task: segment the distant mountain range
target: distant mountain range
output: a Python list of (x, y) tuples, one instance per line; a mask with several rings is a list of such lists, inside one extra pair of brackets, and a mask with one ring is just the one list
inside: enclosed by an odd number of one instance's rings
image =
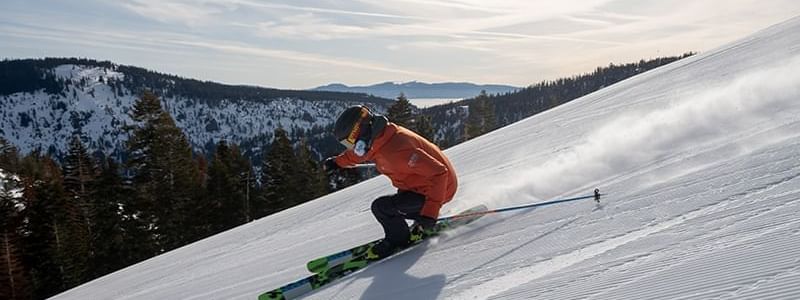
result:
[(401, 83), (387, 82), (366, 86), (348, 86), (340, 83), (336, 83), (318, 87), (311, 90), (318, 91), (347, 92), (362, 93), (384, 98), (395, 99), (402, 93), (409, 99), (426, 98), (444, 98), (461, 99), (475, 97), (483, 90), (490, 94), (501, 94), (513, 92), (519, 90), (519, 87), (504, 85), (482, 85), (463, 82), (429, 83), (410, 81), (412, 82)]

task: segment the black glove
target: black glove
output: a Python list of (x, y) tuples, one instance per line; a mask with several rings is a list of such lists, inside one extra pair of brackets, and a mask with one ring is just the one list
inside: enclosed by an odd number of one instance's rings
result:
[(326, 173), (330, 175), (342, 168), (336, 163), (335, 158), (337, 157), (330, 157), (326, 159), (325, 159), (322, 165), (323, 169)]

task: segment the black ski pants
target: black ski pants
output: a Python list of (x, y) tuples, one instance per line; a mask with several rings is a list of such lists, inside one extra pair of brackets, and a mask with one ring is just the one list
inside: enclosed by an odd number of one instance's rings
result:
[(385, 234), (385, 240), (395, 247), (400, 247), (408, 244), (410, 237), (409, 227), (406, 222), (407, 219), (412, 220), (418, 219), (425, 200), (425, 196), (414, 192), (406, 191), (398, 191), (398, 193), (380, 197), (373, 201), (371, 208), (372, 212), (377, 220), (383, 227)]

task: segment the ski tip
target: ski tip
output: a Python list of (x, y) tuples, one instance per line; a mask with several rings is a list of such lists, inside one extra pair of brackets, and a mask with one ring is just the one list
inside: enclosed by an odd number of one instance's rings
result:
[(483, 204), (480, 204), (468, 210), (469, 211), (478, 212), (483, 211), (487, 211), (488, 209), (488, 207), (487, 206)]

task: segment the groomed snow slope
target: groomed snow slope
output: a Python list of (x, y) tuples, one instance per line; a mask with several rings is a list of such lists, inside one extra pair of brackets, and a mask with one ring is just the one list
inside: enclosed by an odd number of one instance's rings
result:
[[(453, 148), (447, 151), (460, 175), (461, 186), (455, 200), (444, 208), (444, 215), (481, 203), (498, 207), (586, 194), (597, 186), (609, 194), (599, 207), (591, 201), (567, 203), (534, 210), (484, 217), (475, 224), (426, 243), (406, 253), (355, 274), (307, 297), (311, 299), (694, 299), (800, 299), (800, 67), (800, 18), (795, 18), (730, 45), (648, 72), (557, 108)], [(382, 236), (368, 209), (373, 198), (393, 191), (386, 179), (378, 178), (165, 254), (63, 293), (56, 299), (255, 299), (258, 294), (307, 275), (305, 261)]]

